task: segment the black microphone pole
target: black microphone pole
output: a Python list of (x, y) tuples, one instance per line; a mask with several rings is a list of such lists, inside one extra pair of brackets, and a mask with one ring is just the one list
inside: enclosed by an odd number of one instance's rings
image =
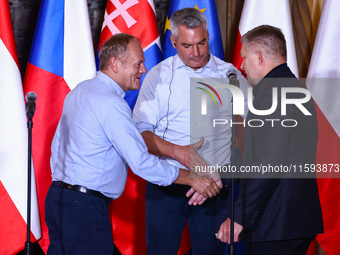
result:
[(26, 113), (28, 121), (27, 120), (28, 136), (28, 169), (27, 190), (27, 240), (25, 243), (25, 249), (24, 254), (27, 255), (32, 255), (33, 253), (33, 249), (32, 244), (30, 240), (31, 218), (31, 169), (32, 147), (32, 133), (33, 123), (32, 121), (35, 110), (35, 102), (37, 98), (36, 94), (33, 92), (28, 92), (25, 97), (27, 103), (26, 106)]
[[(231, 172), (231, 187), (230, 216), (230, 238), (229, 251), (229, 255), (234, 255), (235, 253), (234, 231), (234, 222), (235, 192), (235, 179), (234, 174), (235, 173)], [(234, 103), (233, 96), (232, 99), (232, 127), (231, 125), (232, 131), (232, 138), (231, 159), (231, 166), (235, 166), (235, 152), (236, 148), (235, 141), (236, 133), (235, 120), (235, 116), (233, 113)], [(237, 78), (236, 72), (230, 72), (227, 76), (229, 79), (229, 83), (232, 85), (239, 87), (239, 84)]]

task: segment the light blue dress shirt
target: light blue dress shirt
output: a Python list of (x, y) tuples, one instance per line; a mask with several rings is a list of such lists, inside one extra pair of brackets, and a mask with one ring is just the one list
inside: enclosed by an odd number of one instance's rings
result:
[[(139, 94), (133, 113), (133, 118), (140, 132), (147, 131), (153, 132), (158, 136), (172, 143), (179, 145), (187, 145), (198, 141), (203, 136), (205, 140), (204, 143), (198, 151), (210, 166), (220, 166), (230, 163), (231, 147), (231, 137), (232, 133), (230, 124), (232, 109), (231, 100), (232, 96), (229, 90), (225, 88), (220, 89), (216, 89), (221, 99), (222, 105), (218, 100), (216, 95), (211, 91), (211, 93), (215, 98), (218, 103), (216, 104), (205, 91), (197, 88), (200, 87), (211, 90), (198, 82), (203, 82), (213, 87), (218, 86), (218, 84), (228, 84), (227, 74), (232, 69), (237, 75), (241, 89), (246, 98), (249, 85), (246, 80), (238, 70), (231, 64), (221, 60), (210, 53), (210, 58), (207, 64), (202, 68), (194, 70), (184, 64), (178, 55), (168, 58), (151, 69), (146, 76)], [(207, 96), (207, 114), (203, 116), (201, 112), (202, 100), (202, 95)], [(230, 121), (226, 124), (213, 126), (214, 119), (221, 119)], [(167, 158), (168, 162), (182, 168), (184, 167), (180, 163), (173, 159)], [(245, 117), (248, 109), (246, 99), (244, 102)]]
[(115, 199), (119, 197), (124, 189), (127, 177), (127, 163), (134, 173), (155, 184), (167, 186), (178, 178), (179, 169), (149, 154), (146, 146), (131, 117), (132, 113), (127, 103), (123, 98), (125, 93), (120, 86), (104, 73), (98, 72), (96, 77), (81, 83), (66, 96), (63, 111), (52, 144), (51, 168), (53, 181), (62, 181), (74, 185), (81, 185), (100, 192), (109, 197)]

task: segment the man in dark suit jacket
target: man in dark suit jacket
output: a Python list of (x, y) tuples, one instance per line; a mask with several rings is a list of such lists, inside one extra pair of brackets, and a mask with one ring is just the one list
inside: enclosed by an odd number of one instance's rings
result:
[[(302, 104), (288, 104), (287, 100), (282, 100), (282, 96), (291, 99), (290, 103), (294, 102), (303, 102), (305, 86), (297, 79), (286, 64), (286, 42), (281, 30), (271, 26), (265, 25), (253, 29), (244, 35), (241, 40), (242, 44), (241, 55), (243, 59), (241, 68), (245, 70), (249, 83), (254, 86), (253, 93), (253, 111), (251, 107), (247, 116), (244, 137), (244, 156), (243, 169), (273, 169), (277, 169), (276, 173), (256, 174), (241, 174), (240, 185), (240, 192), (235, 205), (234, 241), (247, 240), (247, 254), (276, 255), (299, 255), (306, 254), (310, 243), (318, 233), (323, 233), (322, 215), (315, 176), (306, 170), (315, 163), (318, 135), (316, 111), (312, 98)], [(221, 226), (217, 237), (224, 242), (230, 242), (230, 219), (228, 218)], [(262, 116), (264, 110), (274, 109)], [(277, 93), (277, 101), (273, 95)], [(285, 89), (291, 92), (286, 94)]]

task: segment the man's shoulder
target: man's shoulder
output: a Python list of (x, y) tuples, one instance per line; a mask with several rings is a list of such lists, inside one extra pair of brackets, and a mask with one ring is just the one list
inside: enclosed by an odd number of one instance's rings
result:
[(159, 72), (159, 70), (164, 69), (171, 69), (172, 63), (173, 65), (174, 57), (175, 56), (171, 56), (162, 61), (157, 64), (151, 68), (148, 72), (148, 73), (152, 73)]
[(214, 61), (216, 65), (219, 70), (219, 71), (223, 71), (233, 69), (237, 70), (235, 66), (231, 63), (221, 59), (216, 56), (212, 54), (211, 53), (212, 61)]

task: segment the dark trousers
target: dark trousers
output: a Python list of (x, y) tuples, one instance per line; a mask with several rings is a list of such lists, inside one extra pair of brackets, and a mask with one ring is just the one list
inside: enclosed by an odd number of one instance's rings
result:
[(309, 238), (278, 241), (256, 242), (251, 242), (247, 243), (247, 247), (246, 252), (247, 255), (306, 255), (310, 244), (315, 238), (315, 236)]
[(47, 254), (50, 255), (85, 255), (89, 254), (108, 255), (112, 255), (114, 247), (108, 209), (108, 203), (103, 199), (71, 190), (50, 186), (45, 203), (45, 218), (49, 231), (50, 243)]
[(228, 191), (224, 188), (218, 196), (207, 200), (202, 206), (189, 206), (185, 193), (190, 187), (176, 184), (166, 187), (160, 187), (147, 182), (146, 201), (146, 227), (147, 255), (176, 255), (180, 245), (183, 228), (188, 220), (192, 250), (192, 255), (205, 255), (209, 254), (220, 255), (224, 255), (226, 250), (226, 245), (215, 238), (215, 233), (228, 216)]

